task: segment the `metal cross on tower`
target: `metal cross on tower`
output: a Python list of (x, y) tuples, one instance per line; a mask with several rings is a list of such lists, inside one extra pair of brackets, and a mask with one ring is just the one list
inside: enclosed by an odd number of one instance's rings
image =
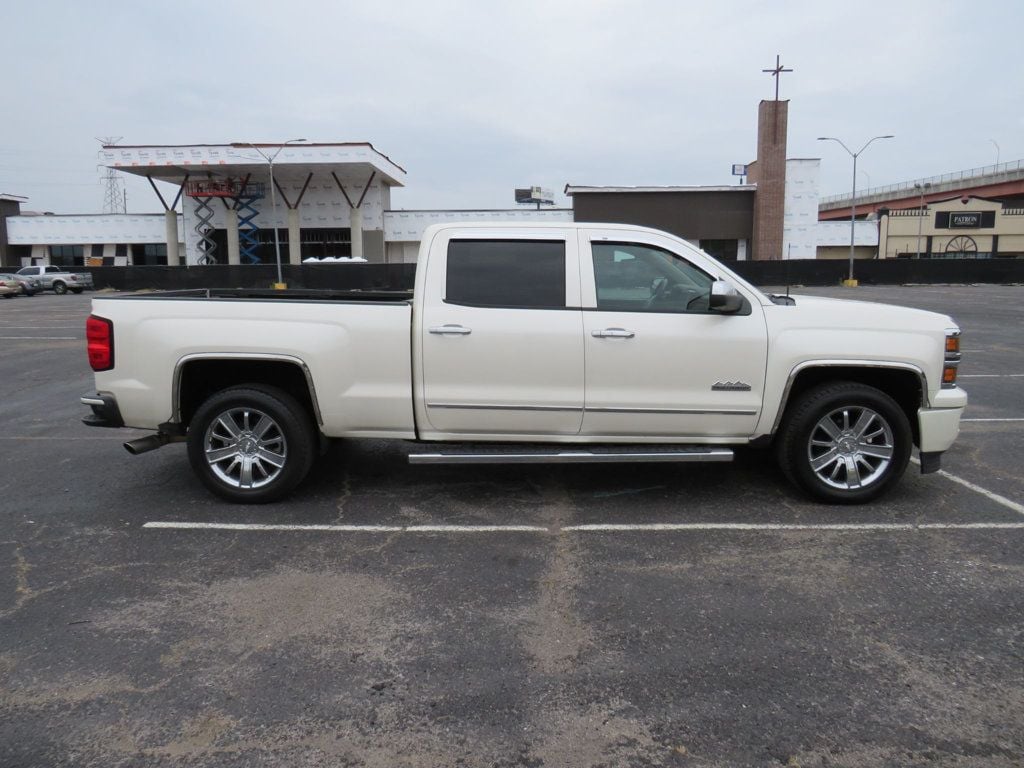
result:
[(779, 55), (776, 56), (776, 67), (772, 69), (763, 69), (763, 73), (770, 73), (775, 79), (775, 101), (779, 101), (779, 84), (781, 73), (788, 73), (793, 71), (792, 69), (784, 68), (781, 64)]

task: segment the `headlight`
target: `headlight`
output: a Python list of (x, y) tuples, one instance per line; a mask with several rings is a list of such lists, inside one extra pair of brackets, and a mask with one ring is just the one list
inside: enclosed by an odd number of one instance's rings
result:
[(944, 361), (941, 386), (947, 389), (956, 387), (958, 368), (961, 360), (960, 343), (961, 331), (956, 328), (946, 330)]

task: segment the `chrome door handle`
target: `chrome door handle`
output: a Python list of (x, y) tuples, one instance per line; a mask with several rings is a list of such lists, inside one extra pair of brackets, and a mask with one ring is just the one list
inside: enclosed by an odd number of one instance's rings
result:
[(634, 332), (621, 328), (608, 328), (603, 330), (596, 330), (592, 331), (592, 336), (598, 338), (633, 338), (636, 334)]
[(446, 325), (430, 327), (429, 329), (429, 333), (439, 335), (468, 335), (471, 333), (471, 329), (457, 324), (446, 324)]

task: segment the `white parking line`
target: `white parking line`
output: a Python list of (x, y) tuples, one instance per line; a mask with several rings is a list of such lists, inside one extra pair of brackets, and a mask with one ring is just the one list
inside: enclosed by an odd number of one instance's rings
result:
[[(945, 471), (940, 469), (937, 474), (978, 493), (1003, 506), (1019, 514), (1024, 515), (1024, 505), (1023, 505), (971, 482)], [(910, 461), (916, 464), (920, 464), (920, 461), (915, 457), (911, 457)]]
[(247, 531), (322, 531), (326, 532), (413, 533), (442, 533), (549, 532), (549, 528), (544, 526), (522, 525), (410, 525), (406, 526), (386, 525), (355, 525), (321, 524), (298, 525), (294, 524), (257, 524), (178, 522), (146, 522), (142, 528), (169, 529)]
[(143, 528), (151, 529), (265, 532), (402, 533), (532, 533), (625, 532), (778, 531), (904, 531), (927, 530), (1024, 530), (1024, 522), (998, 523), (855, 523), (843, 524), (724, 523), (580, 524), (557, 528), (531, 525), (370, 525), (209, 523), (156, 521), (144, 523)]
[(1019, 422), (1024, 421), (1024, 418), (1016, 417), (1011, 418), (967, 418), (961, 419), (961, 422)]
[(100, 435), (91, 436), (0, 436), (0, 441), (45, 441), (49, 440), (56, 441), (93, 441), (124, 442), (126, 437), (130, 437), (130, 435), (117, 435), (119, 434), (105, 435)]
[(562, 531), (588, 531), (607, 532), (630, 531), (816, 531), (888, 531), (943, 530), (1006, 529), (1024, 529), (1024, 522), (1014, 523), (838, 523), (833, 524), (713, 523), (615, 524), (586, 524), (562, 527)]

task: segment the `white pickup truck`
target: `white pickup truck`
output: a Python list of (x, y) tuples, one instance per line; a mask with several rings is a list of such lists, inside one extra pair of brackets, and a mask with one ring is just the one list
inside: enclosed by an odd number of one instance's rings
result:
[(960, 330), (947, 316), (900, 307), (808, 297), (768, 296), (684, 240), (653, 230), (622, 224), (433, 225), (423, 234), (413, 295), (287, 291), (210, 290), (96, 297), (87, 324), (88, 351), (97, 391), (81, 399), (92, 408), (86, 424), (157, 430), (125, 445), (135, 455), (171, 442), (186, 442), (192, 468), (214, 493), (233, 502), (264, 502), (282, 498), (303, 480), (325, 438), (390, 438), (417, 442), (409, 461), (419, 463), (729, 461), (737, 445), (773, 446), (785, 476), (818, 499), (849, 504), (873, 499), (899, 481), (916, 443), (923, 472), (935, 471), (957, 435), (967, 396), (956, 384)]

